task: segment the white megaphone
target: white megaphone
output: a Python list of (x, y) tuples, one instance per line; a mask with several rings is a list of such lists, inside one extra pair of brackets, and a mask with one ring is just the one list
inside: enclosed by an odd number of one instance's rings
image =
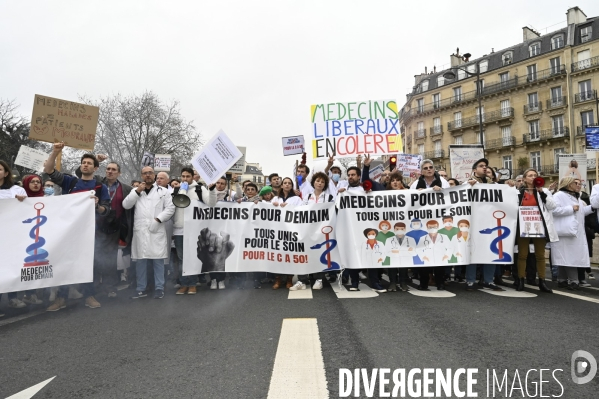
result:
[(187, 182), (183, 182), (180, 186), (178, 193), (173, 197), (173, 203), (176, 207), (181, 208), (185, 208), (189, 206), (190, 204), (190, 198), (186, 195), (188, 190), (189, 186)]

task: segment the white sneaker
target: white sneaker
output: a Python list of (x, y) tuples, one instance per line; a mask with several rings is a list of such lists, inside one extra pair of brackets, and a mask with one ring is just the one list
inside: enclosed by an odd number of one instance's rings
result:
[(312, 289), (317, 290), (319, 290), (323, 288), (322, 280), (321, 279), (317, 279), (312, 287)]
[(175, 283), (174, 288), (177, 289), (181, 288), (181, 285), (180, 284), (176, 284)]
[[(218, 281), (218, 289), (225, 289), (225, 285), (224, 281), (220, 281), (219, 283)], [(212, 281), (217, 281), (215, 280), (214, 280)]]
[(123, 272), (122, 274), (121, 272), (120, 281), (122, 282), (126, 282), (127, 280), (127, 276), (125, 272)]
[(109, 292), (107, 296), (110, 298), (112, 298), (117, 297), (117, 293), (113, 291)]
[(199, 280), (196, 284), (196, 288), (197, 287), (201, 286), (201, 282)]
[(363, 280), (367, 279), (366, 274), (365, 276), (363, 272), (359, 272), (359, 277), (362, 281)]
[(73, 299), (79, 299), (83, 297), (83, 296), (78, 290), (71, 286), (69, 289), (68, 298)]
[(293, 286), (289, 288), (290, 291), (303, 290), (307, 288), (305, 284), (300, 281), (297, 281)]
[(58, 289), (58, 287), (51, 287), (50, 289), (50, 293), (49, 300), (50, 302), (54, 302), (56, 300), (56, 296)]
[(588, 276), (589, 279), (591, 280), (595, 280), (594, 274), (593, 273), (589, 273)]
[(217, 281), (215, 279), (211, 280), (211, 282), (210, 289), (212, 290), (216, 290), (218, 288), (217, 285)]
[(36, 294), (29, 295), (31, 296), (24, 295), (23, 300), (23, 302), (30, 304), (37, 305), (39, 305), (43, 303), (44, 302), (38, 299)]
[(584, 281), (580, 281), (579, 286), (580, 287), (591, 287), (591, 284), (586, 281), (582, 280)]
[(9, 300), (9, 307), (14, 308), (23, 308), (27, 306), (25, 303), (17, 298), (16, 298)]

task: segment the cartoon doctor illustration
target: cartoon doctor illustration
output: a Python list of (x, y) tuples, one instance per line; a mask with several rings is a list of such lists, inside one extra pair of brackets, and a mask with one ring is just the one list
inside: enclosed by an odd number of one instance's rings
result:
[(458, 222), (459, 233), (456, 235), (457, 243), (457, 251), (455, 255), (458, 259), (459, 262), (464, 262), (468, 263), (470, 260), (470, 256), (471, 238), (469, 234), (470, 225), (469, 221), (463, 219)]
[(362, 267), (373, 267), (380, 266), (385, 259), (384, 248), (382, 244), (378, 241), (376, 239), (378, 232), (376, 229), (370, 228), (364, 229), (364, 234), (367, 239), (366, 243), (362, 243), (361, 254)]
[(420, 219), (416, 218), (412, 220), (410, 226), (412, 230), (406, 234), (406, 236), (412, 238), (417, 246), (417, 250), (413, 257), (413, 265), (423, 265), (424, 263), (420, 255), (424, 246), (423, 241), (423, 237), (427, 236), (427, 232), (422, 229), (422, 223)]
[(439, 223), (435, 220), (429, 220), (426, 225), (428, 234), (423, 240), (422, 260), (428, 265), (440, 266), (448, 263), (451, 253), (449, 239), (445, 236), (438, 233)]
[(406, 236), (406, 227), (405, 223), (399, 222), (394, 225), (395, 235), (387, 240), (385, 247), (386, 256), (390, 259), (390, 267), (405, 267), (413, 265), (413, 258), (415, 254), (416, 244), (413, 238)]

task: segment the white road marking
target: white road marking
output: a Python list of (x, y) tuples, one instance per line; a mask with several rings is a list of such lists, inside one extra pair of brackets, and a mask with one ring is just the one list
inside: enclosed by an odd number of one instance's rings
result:
[(331, 285), (334, 291), (339, 299), (358, 299), (378, 297), (380, 295), (374, 291), (372, 291), (368, 285), (364, 283), (359, 284), (360, 291), (349, 291), (342, 285), (336, 283)]
[[(457, 296), (455, 294), (446, 290), (437, 290), (436, 287), (429, 288), (430, 291), (421, 291), (413, 287), (408, 291), (412, 295), (421, 297), (440, 298), (448, 298)], [(420, 283), (420, 281), (416, 279), (413, 279), (413, 282), (417, 287)]]
[(309, 285), (305, 288), (307, 289), (294, 291), (289, 290), (288, 300), (289, 299), (313, 299), (313, 296), (311, 287)]
[(23, 320), (42, 314), (46, 312), (46, 310), (39, 310), (39, 311), (27, 313), (20, 316), (14, 317), (1, 321), (0, 322), (0, 327), (19, 321)]
[(268, 399), (278, 399), (329, 398), (323, 358), (316, 318), (306, 318), (304, 319), (284, 319), (283, 321), (268, 394)]
[[(590, 286), (591, 287), (579, 287), (581, 288), (595, 290), (599, 291), (599, 288), (594, 287)], [(545, 281), (553, 282), (552, 281), (551, 279), (545, 279)]]
[(50, 382), (55, 378), (57, 377), (55, 376), (51, 378), (24, 390), (13, 395), (5, 399), (29, 399), (33, 397), (35, 395)]
[(478, 289), (478, 291), (484, 292), (492, 295), (504, 297), (521, 298), (530, 298), (537, 297), (537, 294), (531, 293), (524, 291), (518, 291), (512, 288), (503, 286), (504, 291), (494, 291), (490, 289), (485, 288), (481, 289)]
[[(580, 295), (573, 294), (568, 292), (565, 292), (554, 289), (552, 293), (556, 294), (586, 301), (595, 303), (599, 303), (599, 299), (587, 297)], [(539, 288), (534, 286), (526, 285), (526, 289), (527, 288), (533, 289), (538, 291), (540, 290)]]

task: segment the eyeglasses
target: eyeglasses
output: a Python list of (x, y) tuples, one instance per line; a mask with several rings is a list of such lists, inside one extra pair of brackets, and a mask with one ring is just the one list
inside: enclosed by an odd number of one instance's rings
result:
[(434, 167), (432, 166), (428, 166), (430, 167), (424, 167), (421, 169), (426, 170), (434, 170)]

